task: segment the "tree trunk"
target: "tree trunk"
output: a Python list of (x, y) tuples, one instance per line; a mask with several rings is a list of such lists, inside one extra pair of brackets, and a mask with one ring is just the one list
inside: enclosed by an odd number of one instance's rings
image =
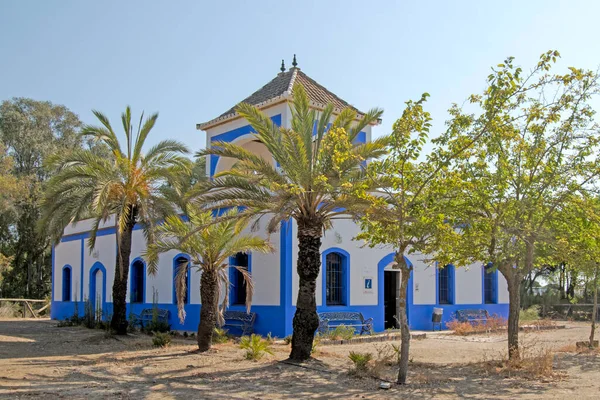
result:
[(560, 264), (559, 282), (561, 299), (566, 299), (565, 282), (565, 271), (564, 262)]
[(198, 348), (200, 352), (204, 352), (210, 349), (212, 345), (213, 332), (217, 322), (218, 302), (218, 276), (215, 270), (204, 270), (201, 275), (200, 290), (201, 299), (200, 322), (198, 326), (197, 337)]
[(569, 274), (569, 284), (567, 290), (567, 297), (571, 300), (575, 298), (575, 289), (577, 282), (577, 273), (573, 271)]
[(118, 236), (117, 245), (117, 253), (115, 267), (115, 273), (112, 292), (113, 298), (113, 314), (111, 322), (111, 328), (113, 332), (119, 335), (127, 335), (128, 322), (126, 308), (126, 298), (128, 282), (129, 266), (131, 250), (133, 228), (135, 224), (135, 211), (130, 211), (130, 223), (128, 223), (123, 232)]
[[(296, 311), (293, 320), (293, 326), (292, 347), (290, 357), (291, 360), (302, 361), (309, 359), (311, 355), (314, 335), (319, 325), (319, 321), (316, 306), (316, 280), (319, 274), (321, 265), (320, 254), (322, 227), (320, 223), (305, 223), (298, 221), (298, 245), (299, 251), (297, 263), (297, 272), (299, 276), (299, 288), (296, 306)], [(323, 298), (323, 303), (327, 300)]]
[(596, 266), (594, 273), (594, 282), (593, 280), (594, 288), (594, 295), (592, 315), (592, 319), (590, 337), (590, 342), (589, 344), (590, 348), (593, 348), (597, 315), (598, 301), (598, 266)]
[(404, 257), (403, 253), (396, 252), (395, 258), (397, 265), (401, 271), (400, 296), (399, 318), (401, 333), (401, 342), (400, 351), (398, 355), (398, 362), (399, 368), (397, 382), (400, 384), (406, 384), (408, 370), (410, 339), (410, 332), (407, 315), (408, 299), (408, 284), (412, 267), (408, 266)]
[[(520, 358), (519, 345), (519, 325), (520, 303), (520, 282), (518, 274), (515, 272), (511, 272), (501, 271), (503, 275), (506, 279), (508, 284), (509, 298), (508, 334), (508, 352), (510, 360), (517, 360)], [(507, 269), (512, 267), (511, 265)]]

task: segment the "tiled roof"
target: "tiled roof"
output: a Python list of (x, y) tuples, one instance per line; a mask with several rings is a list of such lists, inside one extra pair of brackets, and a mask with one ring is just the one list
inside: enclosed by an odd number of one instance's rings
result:
[[(315, 105), (323, 107), (327, 104), (332, 103), (336, 109), (343, 109), (349, 107), (355, 110), (359, 116), (365, 115), (308, 76), (298, 68), (292, 68), (287, 71), (280, 73), (273, 79), (261, 88), (240, 102), (241, 103), (248, 103), (257, 106), (265, 105), (275, 100), (291, 97), (292, 90), (296, 83), (301, 83), (307, 92), (310, 101)], [(218, 117), (210, 121), (197, 125), (197, 128), (201, 129), (226, 120), (232, 118), (237, 114), (235, 110), (237, 104)]]

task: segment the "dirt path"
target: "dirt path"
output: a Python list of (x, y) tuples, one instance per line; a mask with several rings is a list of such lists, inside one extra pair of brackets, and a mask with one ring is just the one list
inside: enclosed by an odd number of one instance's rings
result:
[[(210, 354), (196, 354), (193, 340), (176, 339), (168, 349), (153, 349), (149, 336), (137, 335), (117, 339), (105, 336), (104, 332), (75, 327), (58, 328), (53, 320), (0, 320), (0, 398), (25, 398), (37, 396), (72, 399), (85, 398), (162, 399), (188, 398), (243, 399), (286, 399), (309, 398), (345, 399), (352, 398), (376, 399), (383, 398), (439, 399), (462, 398), (533, 398), (573, 399), (600, 398), (600, 356), (560, 353), (554, 357), (555, 368), (561, 373), (557, 379), (529, 380), (500, 373), (488, 373), (481, 365), (482, 361), (504, 357), (506, 343), (504, 336), (499, 334), (463, 337), (430, 334), (427, 339), (412, 342), (409, 386), (395, 387), (387, 391), (378, 390), (378, 381), (368, 378), (354, 378), (347, 373), (351, 363), (347, 357), (350, 350), (375, 353), (382, 350), (383, 343), (321, 347), (317, 360), (302, 366), (291, 365), (284, 362), (289, 352), (289, 346), (279, 344), (274, 346), (275, 354), (257, 362), (244, 360), (244, 352), (232, 343), (217, 345)], [(569, 329), (526, 334), (522, 337), (526, 350), (557, 349), (585, 339), (588, 327), (584, 324), (569, 324)], [(394, 372), (390, 367), (385, 373), (392, 379)]]

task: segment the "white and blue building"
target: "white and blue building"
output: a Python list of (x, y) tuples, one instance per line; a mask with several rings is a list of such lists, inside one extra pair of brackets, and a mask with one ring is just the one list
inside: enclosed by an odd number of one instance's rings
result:
[[(351, 220), (336, 221), (322, 239), (322, 270), (317, 282), (317, 296), (318, 311), (361, 311), (365, 317), (373, 317), (375, 330), (380, 331), (394, 326), (399, 288), (400, 271), (393, 268), (393, 249), (363, 247), (364, 243), (352, 239), (359, 233), (359, 227)], [(110, 220), (99, 228), (95, 248), (90, 251), (87, 242), (92, 225), (91, 219), (67, 227), (61, 240), (52, 250), (52, 319), (63, 319), (72, 316), (77, 302), (79, 314), (83, 313), (83, 299), (89, 299), (108, 316), (112, 307), (112, 287), (115, 271), (116, 243), (114, 221)], [(506, 280), (496, 271), (486, 274), (483, 262), (461, 267), (450, 265), (441, 270), (420, 253), (405, 256), (413, 267), (408, 290), (408, 319), (412, 329), (432, 330), (431, 318), (434, 306), (443, 308), (443, 323), (453, 319), (455, 310), (471, 308), (483, 309), (503, 317), (508, 315), (508, 292)], [(274, 253), (241, 255), (232, 264), (240, 265), (246, 263), (254, 281), (253, 312), (257, 313), (255, 331), (262, 334), (269, 333), (281, 337), (291, 334), (298, 287), (296, 264), (298, 253), (295, 222), (283, 223), (278, 234), (269, 236), (274, 248)], [(127, 300), (130, 312), (139, 313), (142, 309), (152, 307), (154, 297), (161, 308), (170, 310), (172, 329), (194, 331), (198, 326), (200, 310), (200, 274), (195, 268), (189, 271), (185, 321), (182, 325), (178, 320), (174, 286), (174, 271), (180, 260), (188, 255), (173, 251), (160, 255), (158, 273), (149, 277), (142, 255), (146, 247), (142, 230), (136, 225), (132, 240), (132, 250)], [(315, 109), (322, 109), (326, 103), (333, 103), (338, 111), (350, 105), (323, 87), (294, 65), (290, 70), (284, 70), (268, 83), (243, 101), (256, 105), (277, 124), (286, 127), (291, 125), (290, 102), (293, 86), (300, 83), (304, 86)], [(265, 146), (254, 138), (252, 127), (232, 109), (217, 117), (196, 127), (206, 132), (206, 147), (217, 140), (236, 143), (272, 162), (272, 158)], [(229, 309), (244, 310), (245, 289), (237, 272), (231, 268), (232, 286)], [(207, 173), (211, 176), (232, 166), (233, 160), (212, 156), (207, 161)], [(373, 126), (367, 126), (357, 140), (365, 142), (371, 139)], [(357, 119), (363, 114), (357, 110)]]

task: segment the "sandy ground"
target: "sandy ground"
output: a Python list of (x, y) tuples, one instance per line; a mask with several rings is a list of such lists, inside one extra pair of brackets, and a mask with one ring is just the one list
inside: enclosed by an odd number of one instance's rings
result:
[[(495, 373), (483, 368), (483, 361), (505, 357), (506, 340), (502, 334), (461, 337), (443, 334), (429, 334), (425, 340), (412, 340), (409, 386), (395, 386), (386, 391), (378, 389), (379, 381), (371, 378), (355, 378), (348, 373), (351, 364), (347, 357), (350, 350), (375, 353), (388, 344), (376, 343), (353, 345), (321, 346), (316, 360), (300, 366), (285, 363), (290, 347), (283, 344), (274, 345), (275, 354), (257, 362), (245, 360), (243, 351), (233, 343), (218, 345), (208, 354), (196, 354), (193, 340), (177, 339), (166, 349), (151, 348), (151, 338), (142, 334), (119, 338), (106, 337), (103, 331), (74, 327), (57, 328), (54, 320), (0, 320), (0, 398), (24, 398), (33, 397), (77, 399), (82, 398), (161, 399), (189, 398), (226, 399), (287, 399), (310, 398), (339, 399), (357, 398), (372, 399), (386, 398), (437, 399), (464, 398), (528, 398), (579, 399), (600, 398), (600, 356), (558, 352), (553, 360), (558, 376), (539, 379), (527, 379), (502, 372)], [(587, 337), (589, 328), (586, 324), (568, 323), (567, 329), (523, 334), (521, 339), (529, 351), (563, 348)], [(393, 368), (382, 372), (393, 380)]]

